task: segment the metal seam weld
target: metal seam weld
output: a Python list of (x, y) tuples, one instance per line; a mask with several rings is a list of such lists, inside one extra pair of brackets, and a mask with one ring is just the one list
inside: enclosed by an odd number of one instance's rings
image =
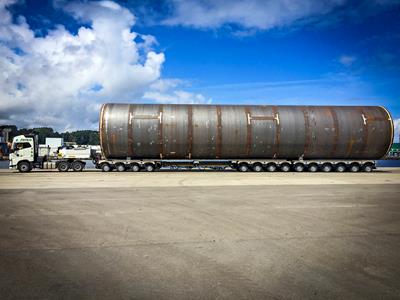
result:
[(333, 122), (334, 134), (332, 148), (330, 155), (330, 156), (334, 157), (338, 156), (336, 150), (337, 152), (337, 148), (339, 139), (339, 124), (336, 112), (334, 108), (333, 107), (329, 107), (329, 110), (331, 114)]
[(187, 146), (188, 150), (187, 151), (187, 157), (190, 159), (192, 155), (191, 153), (192, 153), (193, 135), (193, 114), (192, 105), (188, 105), (188, 131)]
[(163, 132), (163, 125), (164, 127), (161, 117), (162, 119), (163, 110), (163, 106), (161, 103), (159, 106), (159, 112), (160, 120), (158, 126), (158, 130), (159, 148), (160, 158), (163, 159), (164, 153), (164, 149)]
[(310, 135), (310, 130), (309, 117), (307, 107), (304, 106), (302, 107), (304, 119), (304, 126), (305, 130), (304, 135), (305, 140), (304, 147), (303, 156), (307, 156), (311, 142)]
[(273, 158), (281, 157), (280, 156), (280, 152), (279, 154), (280, 148), (280, 142), (281, 126), (279, 121), (278, 112), (278, 107), (276, 106), (272, 106), (273, 115), (275, 116), (275, 136), (274, 147), (274, 151)]
[(250, 110), (250, 107), (246, 106), (245, 107), (245, 114), (247, 118), (247, 125), (246, 134), (247, 134), (246, 138), (246, 142), (245, 151), (246, 155), (250, 155), (251, 151), (252, 143), (252, 121), (251, 123), (252, 118)]
[(364, 125), (362, 139), (362, 147), (360, 152), (363, 154), (364, 154), (367, 149), (368, 139), (369, 121), (375, 121), (374, 118), (370, 118), (370, 117), (366, 111), (365, 112), (361, 106), (359, 109), (360, 112), (363, 117), (363, 121)]
[(128, 139), (127, 148), (128, 157), (130, 157), (130, 158), (134, 156), (133, 149), (134, 138), (133, 137), (133, 128), (134, 124), (132, 121), (134, 113), (133, 112), (134, 106), (130, 105), (128, 107), (128, 129), (127, 127)]
[(216, 158), (220, 158), (221, 157), (222, 147), (222, 119), (221, 106), (216, 106), (217, 116), (217, 128), (216, 147)]

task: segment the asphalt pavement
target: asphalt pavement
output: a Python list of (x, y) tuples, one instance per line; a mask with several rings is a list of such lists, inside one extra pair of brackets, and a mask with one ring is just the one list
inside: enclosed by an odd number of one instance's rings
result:
[(22, 174), (5, 170), (0, 171), (0, 299), (306, 299), (395, 299), (400, 297), (400, 169), (385, 169), (375, 173), (273, 173), (201, 172), (105, 173), (92, 171), (79, 173), (37, 172)]

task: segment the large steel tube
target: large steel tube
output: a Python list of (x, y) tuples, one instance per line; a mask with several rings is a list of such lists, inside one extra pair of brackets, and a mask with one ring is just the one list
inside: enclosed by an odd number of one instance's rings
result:
[(393, 124), (390, 114), (385, 108), (376, 106), (273, 106), (209, 105), (117, 104), (103, 104), (100, 114), (100, 141), (103, 153), (108, 158), (159, 159), (267, 159), (275, 158), (286, 159), (376, 159), (384, 157), (391, 145), (393, 138)]

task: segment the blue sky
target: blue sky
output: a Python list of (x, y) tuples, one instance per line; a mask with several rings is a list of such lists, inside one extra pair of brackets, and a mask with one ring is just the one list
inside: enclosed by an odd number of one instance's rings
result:
[[(381, 0), (359, 1), (333, 0), (314, 1), (308, 0), (268, 1), (177, 0), (141, 1), (19, 1), (3, 0), (0, 16), (11, 16), (10, 20), (1, 22), (0, 44), (6, 54), (12, 58), (1, 64), (1, 68), (12, 70), (8, 78), (0, 78), (8, 86), (2, 93), (8, 93), (0, 108), (0, 122), (12, 122), (27, 126), (50, 125), (60, 129), (84, 128), (96, 126), (98, 108), (101, 102), (116, 101), (122, 102), (267, 104), (332, 105), (382, 105), (388, 108), (399, 127), (400, 109), (400, 1)], [(20, 104), (30, 105), (38, 103), (31, 115), (20, 108)], [(45, 113), (48, 105), (54, 105), (54, 113)], [(65, 111), (67, 102), (75, 106), (73, 110)]]

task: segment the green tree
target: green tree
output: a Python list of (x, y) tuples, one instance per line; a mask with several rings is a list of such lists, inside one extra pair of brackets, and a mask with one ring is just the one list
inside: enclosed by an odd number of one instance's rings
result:
[(63, 133), (56, 132), (53, 128), (49, 127), (25, 128), (18, 129), (16, 125), (0, 125), (0, 133), (3, 128), (11, 128), (11, 131), (9, 135), (10, 140), (17, 135), (21, 135), (34, 134), (38, 135), (39, 141), (40, 144), (44, 144), (46, 137), (62, 137), (65, 142), (74, 142), (81, 145), (99, 145), (99, 135), (98, 131), (92, 130), (80, 130), (71, 132), (67, 131)]
[(91, 130), (78, 130), (80, 131), (66, 132), (61, 134), (64, 139), (65, 142), (74, 142), (81, 145), (98, 145), (99, 143), (99, 135), (97, 131)]

